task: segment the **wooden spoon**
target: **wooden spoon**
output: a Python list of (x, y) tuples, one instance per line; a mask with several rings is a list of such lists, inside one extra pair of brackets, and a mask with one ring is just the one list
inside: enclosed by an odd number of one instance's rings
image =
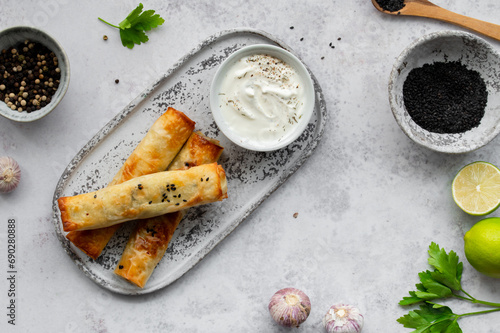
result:
[(392, 12), (386, 11), (380, 7), (376, 0), (371, 0), (376, 9), (382, 12), (393, 15), (400, 15), (415, 16), (431, 18), (447, 22), (466, 28), (497, 40), (500, 40), (500, 25), (490, 23), (465, 16), (449, 11), (434, 4), (426, 0), (404, 0), (405, 5), (401, 10)]

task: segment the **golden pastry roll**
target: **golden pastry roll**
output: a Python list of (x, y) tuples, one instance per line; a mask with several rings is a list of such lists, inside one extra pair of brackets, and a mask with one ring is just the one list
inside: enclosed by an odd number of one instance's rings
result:
[(179, 153), (168, 167), (168, 170), (185, 170), (192, 167), (217, 162), (223, 151), (223, 148), (217, 140), (204, 136), (201, 132), (197, 131), (192, 134)]
[(111, 184), (118, 184), (131, 179), (144, 175), (166, 170), (170, 163), (172, 162), (192, 133), (196, 124), (183, 113), (174, 109), (169, 107), (165, 114), (160, 117), (152, 126), (147, 134), (130, 155), (111, 182)]
[[(118, 184), (135, 177), (166, 170), (167, 166), (172, 162), (192, 133), (196, 123), (183, 113), (173, 108), (169, 107), (166, 112), (155, 121), (145, 136), (127, 159), (122, 167), (115, 176), (109, 185)], [(114, 225), (110, 227), (96, 230), (76, 231), (69, 232), (66, 237), (77, 247), (92, 258), (96, 260), (115, 232), (119, 229), (120, 225)]]
[[(123, 253), (117, 266), (113, 272), (141, 288), (143, 288), (165, 253), (172, 237), (183, 216), (183, 212), (176, 212), (149, 219), (139, 220), (130, 236)], [(195, 132), (191, 136), (181, 151), (169, 167), (169, 170), (181, 170), (200, 165), (216, 162), (219, 158), (223, 150), (218, 141), (203, 136), (203, 134)]]
[(131, 234), (117, 267), (115, 268), (114, 273), (122, 277), (141, 288), (143, 288), (157, 265), (165, 254), (171, 239), (184, 214), (183, 211), (179, 211), (148, 219), (139, 220), (134, 230)]
[(160, 172), (135, 178), (120, 184), (109, 186), (96, 191), (57, 199), (64, 231), (95, 229), (101, 228), (132, 220), (149, 218), (185, 209), (191, 207), (223, 200), (227, 197), (227, 182), (224, 170), (218, 163), (214, 163), (194, 167), (186, 170)]

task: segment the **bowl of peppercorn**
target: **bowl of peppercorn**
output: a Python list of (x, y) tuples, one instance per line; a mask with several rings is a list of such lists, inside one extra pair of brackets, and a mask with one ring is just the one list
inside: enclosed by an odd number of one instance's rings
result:
[(36, 28), (25, 26), (17, 26), (0, 31), (0, 115), (17, 122), (30, 122), (41, 118), (47, 115), (57, 106), (64, 96), (69, 85), (70, 71), (68, 58), (63, 48), (55, 39), (45, 32)]
[(394, 64), (389, 81), (389, 99), (392, 112), (398, 124), (406, 135), (415, 142), (435, 151), (447, 153), (466, 153), (477, 149), (485, 145), (495, 138), (500, 131), (500, 54), (486, 41), (470, 33), (459, 31), (440, 31), (420, 37), (403, 51)]

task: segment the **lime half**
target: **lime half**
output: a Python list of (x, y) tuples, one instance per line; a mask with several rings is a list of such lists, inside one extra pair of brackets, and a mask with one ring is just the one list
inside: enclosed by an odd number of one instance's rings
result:
[(467, 165), (461, 169), (455, 177), (452, 184), (452, 193), (454, 200), (459, 207), (468, 214), (481, 216), (491, 213), (499, 207), (500, 203), (500, 170), (492, 164), (486, 162), (478, 161)]

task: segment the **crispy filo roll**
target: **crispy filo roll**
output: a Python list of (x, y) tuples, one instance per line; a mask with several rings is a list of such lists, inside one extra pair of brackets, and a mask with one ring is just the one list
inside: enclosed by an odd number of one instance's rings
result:
[[(183, 212), (176, 212), (149, 219), (139, 220), (130, 236), (120, 260), (114, 271), (115, 273), (141, 288), (143, 288), (165, 253), (172, 237), (183, 216)], [(219, 158), (223, 150), (218, 141), (204, 137), (201, 133), (193, 133), (181, 151), (169, 167), (169, 170), (181, 170), (200, 165), (216, 162)]]
[[(144, 175), (166, 170), (194, 130), (195, 122), (193, 121), (183, 113), (173, 108), (169, 107), (166, 112), (155, 121), (147, 133), (125, 162), (108, 186), (118, 184), (133, 178)], [(119, 229), (120, 225), (114, 225), (110, 227), (93, 230), (72, 231), (65, 236), (77, 247), (92, 258), (96, 260), (115, 232)]]
[(92, 192), (69, 197), (60, 197), (58, 201), (64, 231), (95, 229), (101, 228), (132, 220), (149, 218), (185, 209), (191, 207), (223, 200), (227, 195), (227, 184), (225, 172), (221, 166), (215, 163), (192, 167), (188, 170), (174, 171), (164, 171), (135, 178), (128, 181)]

